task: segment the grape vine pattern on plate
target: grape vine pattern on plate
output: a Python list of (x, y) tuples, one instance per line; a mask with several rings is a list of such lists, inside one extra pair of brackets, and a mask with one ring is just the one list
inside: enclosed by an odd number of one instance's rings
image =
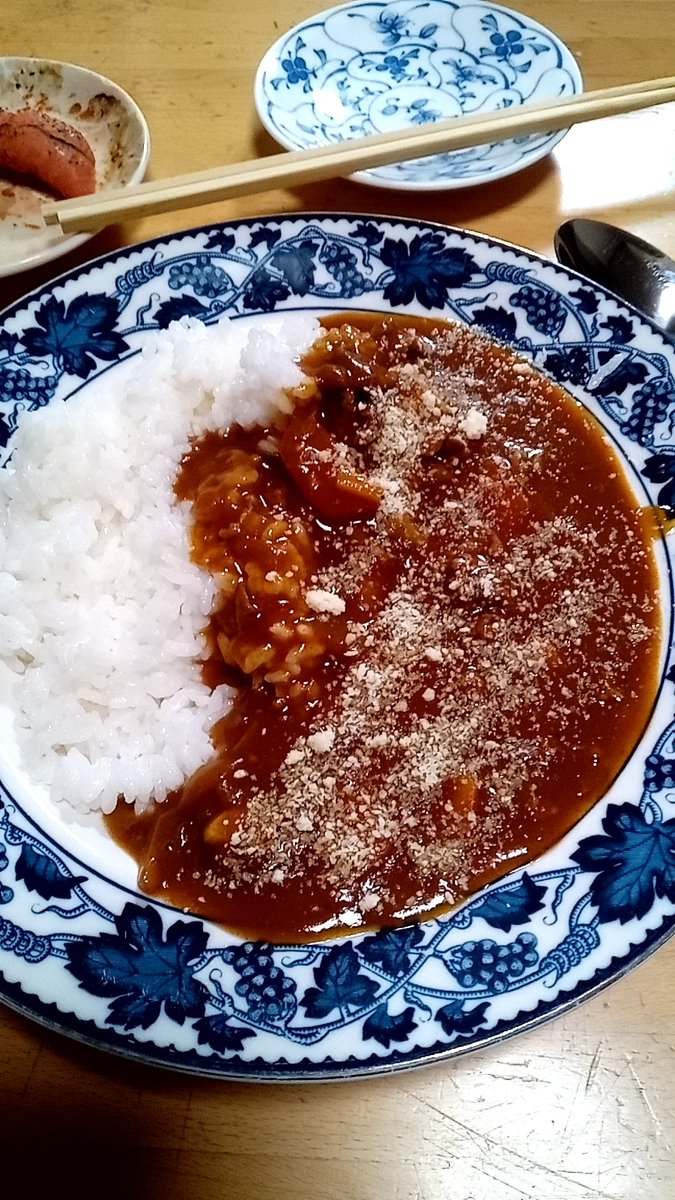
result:
[[(124, 1032), (150, 1029), (159, 1022), (192, 1025), (200, 1051), (226, 1056), (241, 1052), (250, 1038), (275, 1036), (307, 1048), (327, 1040), (349, 1025), (358, 1029), (361, 1040), (387, 1049), (407, 1043), (417, 1028), (435, 1020), (451, 1044), (462, 1044), (491, 1022), (491, 1008), (506, 993), (538, 986), (543, 991), (578, 966), (600, 945), (599, 923), (628, 920), (649, 910), (656, 894), (675, 902), (675, 819), (663, 821), (652, 801), (645, 813), (633, 804), (609, 812), (603, 836), (586, 838), (565, 868), (538, 874), (525, 872), (494, 887), (445, 920), (311, 946), (276, 947), (261, 941), (214, 945), (202, 922), (159, 911), (156, 905), (127, 901), (118, 915), (105, 911), (96, 899), (96, 881), (74, 873), (65, 858), (31, 835), (7, 803), (0, 819), (0, 878), (14, 881), (2, 888), (0, 903), (8, 906), (19, 883), (33, 899), (33, 931), (21, 930), (0, 915), (0, 948), (35, 965), (52, 956), (89, 996), (103, 999), (106, 1024)], [(663, 778), (671, 781), (675, 761), (656, 756)], [(102, 926), (94, 935), (80, 931), (94, 912)], [(527, 928), (537, 913), (549, 945)], [(489, 936), (467, 937), (468, 929), (485, 930)], [(590, 890), (583, 870), (593, 875)]]
[[(615, 792), (555, 851), (469, 900), (455, 912), (425, 924), (294, 947), (240, 941), (225, 932), (139, 895), (92, 869), (43, 831), (4, 777), (0, 781), (0, 960), (4, 997), (57, 1027), (153, 1061), (228, 1077), (318, 1077), (388, 1069), (483, 1044), (562, 1007), (632, 962), (675, 921), (675, 734), (671, 667), (662, 684), (661, 723), (646, 752), (629, 764)], [(176, 319), (243, 319), (292, 309), (414, 311), (466, 321), (517, 348), (595, 409), (642, 480), (649, 501), (675, 512), (674, 359), (663, 338), (598, 289), (515, 249), (455, 231), (363, 216), (269, 219), (208, 228), (136, 250), (33, 296), (0, 328), (0, 427), (5, 459), (22, 414), (67, 397), (113, 368)], [(45, 980), (57, 981), (58, 1003), (48, 996)]]
[[(675, 396), (675, 385), (665, 359), (636, 347), (633, 322), (624, 315), (598, 317), (598, 295), (592, 288), (573, 284), (565, 294), (557, 284), (533, 279), (531, 269), (496, 258), (484, 262), (462, 245), (453, 245), (446, 232), (432, 229), (409, 238), (364, 219), (342, 223), (352, 228), (345, 231), (309, 224), (298, 234), (283, 237), (274, 222), (252, 224), (238, 237), (218, 229), (201, 236), (199, 249), (165, 257), (160, 253), (117, 277), (114, 294), (92, 294), (66, 302), (49, 297), (38, 305), (22, 334), (0, 336), (0, 445), (8, 442), (22, 413), (51, 402), (65, 376), (86, 380), (108, 363), (124, 356), (138, 335), (188, 316), (211, 322), (224, 314), (234, 317), (270, 312), (306, 301), (376, 309), (378, 296), (386, 308), (419, 304), (421, 312), (435, 310), (477, 326), (529, 354), (560, 381), (591, 394), (628, 437), (644, 446), (661, 444)], [(159, 281), (170, 298), (159, 299)]]

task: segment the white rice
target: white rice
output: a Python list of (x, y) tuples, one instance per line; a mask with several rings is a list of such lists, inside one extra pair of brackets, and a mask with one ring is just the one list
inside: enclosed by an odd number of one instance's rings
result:
[(23, 416), (8, 467), (0, 471), (0, 657), (12, 674), (11, 703), (17, 742), (28, 776), (77, 811), (112, 810), (120, 794), (140, 805), (179, 786), (213, 751), (208, 731), (229, 705), (228, 688), (211, 691), (201, 682), (199, 660), (205, 651), (201, 633), (216, 596), (212, 578), (189, 560), (189, 505), (176, 503), (173, 490), (177, 469), (192, 436), (238, 423), (268, 422), (276, 409), (289, 405), (283, 391), (302, 379), (296, 360), (317, 336), (318, 323), (312, 318), (289, 316), (246, 334), (243, 326), (225, 321), (208, 328), (198, 321), (184, 320), (157, 335), (139, 357), (115, 369), (71, 399)]

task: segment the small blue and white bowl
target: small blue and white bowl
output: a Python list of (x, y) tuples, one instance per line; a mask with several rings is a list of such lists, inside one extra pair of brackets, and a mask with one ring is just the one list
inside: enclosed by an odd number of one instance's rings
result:
[[(273, 137), (288, 149), (305, 149), (456, 116), (479, 114), (580, 93), (583, 89), (581, 73), (572, 53), (551, 31), (528, 17), (496, 4), (457, 0), (357, 0), (311, 17), (281, 37), (263, 57), (255, 78), (254, 97), (260, 119)], [(502, 178), (525, 168), (548, 154), (565, 134), (536, 134), (359, 172), (352, 178), (371, 185), (406, 190), (455, 189)]]

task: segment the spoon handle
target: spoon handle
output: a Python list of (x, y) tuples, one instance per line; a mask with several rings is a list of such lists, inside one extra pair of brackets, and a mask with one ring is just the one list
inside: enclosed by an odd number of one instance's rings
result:
[(557, 258), (563, 265), (579, 271), (595, 282), (609, 289), (643, 313), (675, 342), (675, 262), (659, 249), (628, 231), (600, 221), (585, 219), (572, 219), (561, 225), (555, 234), (554, 245)]

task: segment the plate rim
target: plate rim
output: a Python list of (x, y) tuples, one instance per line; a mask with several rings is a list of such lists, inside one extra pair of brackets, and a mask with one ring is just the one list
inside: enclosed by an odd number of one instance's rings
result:
[[(374, 1054), (368, 1059), (354, 1059), (352, 1065), (330, 1060), (306, 1070), (307, 1059), (297, 1064), (281, 1060), (271, 1063), (261, 1060), (222, 1060), (215, 1054), (202, 1060), (204, 1064), (182, 1062), (174, 1047), (155, 1047), (153, 1056), (146, 1055), (130, 1035), (126, 1038), (116, 1030), (102, 1029), (92, 1021), (78, 1021), (78, 1029), (48, 1016), (46, 1009), (53, 1008), (63, 1018), (56, 1003), (37, 1002), (46, 1012), (38, 1013), (15, 999), (14, 992), (27, 996), (25, 989), (4, 979), (0, 969), (0, 1002), (31, 1024), (104, 1055), (112, 1054), (126, 1061), (159, 1071), (167, 1071), (189, 1077), (208, 1078), (221, 1083), (306, 1085), (332, 1082), (346, 1083), (422, 1070), (481, 1053), (503, 1042), (509, 1042), (567, 1015), (623, 980), (661, 949), (675, 934), (675, 914), (666, 919), (669, 928), (649, 931), (637, 956), (628, 951), (620, 960), (618, 969), (614, 968), (615, 958), (590, 981), (579, 981), (563, 1004), (557, 1005), (555, 999), (543, 1003), (521, 1024), (517, 1019), (501, 1024), (478, 1044), (459, 1042), (449, 1047), (441, 1044), (420, 1051), (416, 1058), (394, 1050), (390, 1058), (383, 1059)], [(209, 1070), (207, 1064), (214, 1059), (218, 1066), (227, 1066), (228, 1070)], [(86, 1032), (86, 1025), (93, 1025), (96, 1034)]]

